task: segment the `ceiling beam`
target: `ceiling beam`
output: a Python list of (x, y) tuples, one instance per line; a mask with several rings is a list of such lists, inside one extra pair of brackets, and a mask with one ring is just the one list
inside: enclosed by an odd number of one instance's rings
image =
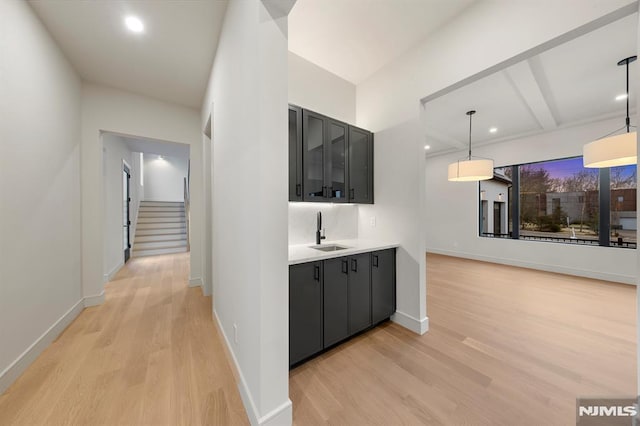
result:
[(536, 78), (528, 60), (514, 65), (504, 70), (503, 72), (506, 78), (520, 96), (522, 100), (538, 123), (543, 130), (550, 130), (554, 129), (559, 125), (553, 114)]
[(447, 145), (453, 147), (460, 149), (468, 147), (467, 143), (458, 140), (445, 134), (435, 130), (430, 127), (425, 129), (425, 134), (428, 140), (433, 141), (439, 142)]

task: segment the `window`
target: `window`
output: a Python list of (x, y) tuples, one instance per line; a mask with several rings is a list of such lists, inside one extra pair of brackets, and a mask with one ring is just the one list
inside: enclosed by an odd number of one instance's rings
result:
[[(589, 169), (582, 166), (582, 157), (564, 159), (495, 168), (493, 179), (480, 182), (481, 206), (480, 236), (619, 247), (635, 248), (637, 241), (636, 199), (637, 189), (636, 166), (627, 166), (608, 169)], [(494, 202), (494, 209), (487, 209), (484, 202)], [(605, 188), (610, 187), (608, 191), (599, 191), (600, 186)]]

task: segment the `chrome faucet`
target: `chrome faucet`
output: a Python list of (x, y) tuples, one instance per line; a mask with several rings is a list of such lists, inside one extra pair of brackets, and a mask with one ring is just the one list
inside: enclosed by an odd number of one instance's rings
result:
[[(324, 230), (322, 228), (322, 215), (320, 211), (318, 211), (317, 214), (317, 220), (316, 241), (316, 245), (320, 245), (321, 244), (321, 240), (326, 238), (323, 234), (324, 234)], [(322, 229), (322, 233), (321, 232)]]

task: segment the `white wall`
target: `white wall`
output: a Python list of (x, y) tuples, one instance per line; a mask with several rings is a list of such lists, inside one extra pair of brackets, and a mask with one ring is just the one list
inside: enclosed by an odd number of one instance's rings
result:
[[(214, 313), (224, 333), (240, 375), (240, 392), (252, 424), (291, 424), (291, 404), (288, 398), (288, 353), (287, 180), (287, 133), (287, 65), (286, 12), (278, 19), (271, 19), (261, 0), (231, 0), (228, 6), (209, 85), (203, 104), (201, 128), (203, 128), (212, 108), (213, 140), (213, 289)], [(233, 336), (237, 326), (237, 341)]]
[(325, 231), (327, 241), (358, 238), (358, 205), (346, 205), (327, 203), (318, 203), (290, 202), (288, 210), (288, 225), (289, 245), (304, 244), (315, 244), (315, 234), (317, 226), (317, 211), (322, 212), (322, 225)]
[[(448, 182), (447, 177), (447, 165), (460, 157), (460, 152), (428, 158), (426, 163), (428, 208), (424, 219), (427, 225), (426, 234), (427, 251), (570, 274), (625, 283), (635, 283), (637, 270), (636, 263), (636, 250), (591, 246), (578, 246), (546, 242), (484, 238), (478, 237), (478, 183)], [(482, 157), (493, 158), (496, 167), (582, 155), (584, 141), (592, 140), (619, 127), (619, 119), (612, 119), (581, 126), (562, 129), (540, 135), (476, 148), (474, 154)]]
[(143, 168), (144, 178), (144, 201), (159, 201), (180, 202), (184, 202), (184, 180), (187, 176), (189, 159), (185, 158), (162, 155), (148, 154), (144, 154), (144, 164)]
[(513, 63), (519, 62), (530, 49), (546, 49), (541, 45), (626, 6), (631, 11), (637, 10), (636, 0), (565, 0), (561, 1), (547, 0), (538, 1), (482, 0), (475, 3), (463, 13), (414, 48), (408, 51), (357, 86), (357, 125), (376, 131), (388, 128), (419, 116), (418, 103), (420, 99), (435, 93), (481, 72), (492, 73), (492, 68), (506, 61)]
[[(374, 137), (374, 205), (359, 205), (359, 238), (368, 239), (380, 239), (401, 243), (396, 255), (397, 279), (397, 312), (391, 319), (419, 334), (425, 333), (428, 328), (426, 304), (425, 252), (423, 234), (424, 222), (421, 215), (424, 201), (424, 150), (420, 141), (418, 120), (413, 121), (376, 133)], [(375, 227), (371, 226), (371, 218), (375, 218)]]
[(2, 0), (0, 4), (0, 302), (0, 394), (82, 309), (80, 230), (80, 79), (30, 8), (27, 2), (16, 0)]
[(199, 161), (192, 161), (191, 212), (191, 278), (200, 278), (202, 273), (202, 199), (201, 134), (198, 110), (99, 85), (85, 83), (82, 88), (81, 167), (82, 199), (82, 248), (83, 256), (82, 273), (83, 293), (90, 303), (102, 303), (104, 287), (102, 282), (103, 238), (103, 200), (101, 146), (101, 131), (125, 135), (189, 144), (191, 151), (191, 157)]
[[(104, 209), (104, 235), (103, 242), (104, 246), (103, 259), (103, 281), (109, 281), (124, 263), (123, 204), (123, 160), (130, 168), (131, 177), (130, 182), (130, 219), (133, 224), (137, 215), (137, 210), (140, 198), (138, 193), (139, 171), (137, 165), (139, 161), (139, 153), (133, 153), (128, 146), (120, 137), (110, 134), (104, 134), (102, 139), (104, 160), (103, 165)], [(135, 228), (130, 229), (132, 247)], [(134, 161), (137, 156), (138, 162)]]
[(356, 87), (351, 83), (289, 51), (288, 53), (288, 94), (289, 103), (297, 105), (354, 125), (356, 121)]

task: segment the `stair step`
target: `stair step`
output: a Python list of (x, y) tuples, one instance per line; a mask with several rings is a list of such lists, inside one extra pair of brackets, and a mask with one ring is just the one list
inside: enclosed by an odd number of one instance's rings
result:
[(184, 202), (172, 202), (150, 201), (141, 201), (139, 206), (146, 207), (182, 207), (184, 206)]
[(186, 227), (176, 228), (152, 228), (142, 229), (137, 226), (135, 236), (136, 239), (143, 236), (161, 236), (186, 234)]
[(140, 242), (136, 241), (133, 250), (135, 252), (143, 250), (158, 249), (168, 248), (183, 247), (187, 246), (187, 240), (174, 240), (172, 241), (160, 241)]
[(180, 211), (184, 211), (184, 207), (181, 203), (180, 205), (174, 206), (150, 206), (140, 205), (139, 207), (139, 211), (154, 212), (169, 211), (167, 212)]
[(138, 223), (136, 226), (136, 231), (146, 229), (157, 229), (161, 230), (168, 229), (182, 229), (182, 233), (186, 232), (186, 227), (184, 222), (161, 222), (159, 223)]
[(162, 212), (158, 212), (150, 211), (152, 212), (144, 211), (139, 211), (138, 217), (140, 218), (159, 217), (183, 217), (183, 219), (185, 215), (183, 210), (175, 210), (177, 211)]
[(133, 251), (132, 254), (133, 257), (139, 257), (159, 255), (177, 253), (182, 253), (187, 251), (186, 245), (185, 247), (179, 247), (159, 249)]
[(141, 235), (136, 235), (135, 240), (135, 244), (146, 242), (159, 241), (166, 241), (185, 240), (186, 242), (187, 237), (187, 233), (176, 233), (174, 234), (163, 234)]
[(138, 224), (155, 223), (183, 223), (185, 220), (184, 216), (175, 216), (171, 217), (138, 217)]

